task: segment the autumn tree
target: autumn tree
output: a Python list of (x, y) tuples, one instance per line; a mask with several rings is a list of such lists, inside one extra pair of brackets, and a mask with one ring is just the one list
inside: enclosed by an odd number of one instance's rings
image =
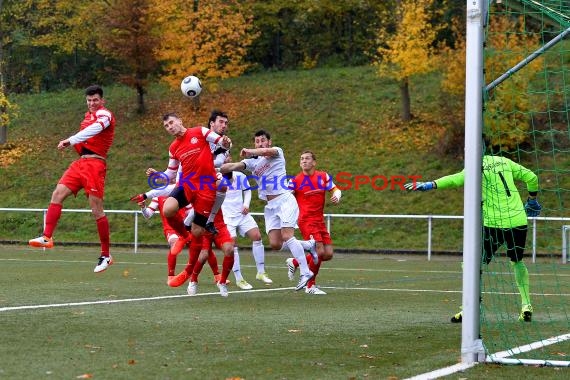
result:
[(156, 30), (153, 0), (113, 0), (108, 5), (101, 9), (102, 13), (97, 27), (99, 31), (98, 48), (114, 64), (108, 68), (116, 74), (116, 79), (120, 82), (135, 89), (137, 93), (138, 113), (145, 113), (144, 95), (150, 79), (160, 66), (153, 53), (153, 49), (159, 44), (159, 36)]
[[(542, 58), (538, 58), (524, 68), (522, 72), (516, 73), (506, 80), (493, 90), (485, 100), (484, 127), (493, 145), (499, 145), (506, 149), (512, 149), (529, 138), (528, 132), (530, 127), (529, 112), (543, 104), (539, 98), (531, 101), (529, 95), (530, 78), (537, 74), (542, 64)], [(536, 50), (539, 46), (539, 41), (532, 34), (524, 33), (524, 20), (507, 16), (500, 17), (496, 15), (489, 20), (489, 29), (487, 35), (485, 59), (484, 64), (486, 76), (486, 82), (491, 82), (507, 71), (528, 55), (528, 52)], [(458, 104), (457, 100), (463, 102), (465, 91), (465, 58), (466, 54), (465, 37), (456, 26), (456, 45), (454, 49), (446, 49), (440, 58), (445, 61), (442, 87), (449, 99), (456, 99), (457, 109), (461, 114), (456, 114), (456, 119), (463, 120), (464, 108)], [(463, 130), (463, 125), (458, 125), (449, 134), (460, 134)]]
[[(16, 108), (8, 99), (5, 94), (4, 79), (4, 62), (3, 57), (4, 35), (4, 31), (2, 27), (0, 27), (0, 144), (6, 143), (7, 139), (7, 126), (8, 126)], [(2, 14), (3, 8), (3, 0), (0, 0), (0, 15)]]
[(156, 0), (154, 13), (160, 26), (162, 37), (154, 51), (158, 60), (162, 62), (166, 74), (163, 79), (175, 87), (179, 85), (181, 78), (191, 74), (198, 76), (202, 79), (209, 78), (226, 78), (239, 76), (250, 66), (245, 60), (248, 48), (257, 35), (253, 30), (253, 19), (247, 2), (234, 0), (210, 0), (206, 1), (166, 0)]
[(3, 18), (3, 0), (0, 0), (0, 90), (4, 90), (4, 57), (3, 55), (4, 51), (5, 35), (4, 26), (3, 28), (4, 23), (2, 22)]
[(387, 28), (380, 29), (378, 33), (378, 40), (382, 44), (377, 51), (377, 56), (374, 63), (377, 67), (379, 75), (390, 77), (397, 81), (400, 90), (402, 106), (401, 115), (402, 120), (407, 121), (412, 119), (410, 92), (409, 88), (410, 80), (413, 76), (430, 72), (436, 69), (434, 45), (438, 32), (443, 26), (433, 25), (430, 21), (434, 15), (438, 12), (434, 6), (434, 0), (398, 0), (397, 5), (390, 13), (383, 16), (392, 18), (395, 22), (393, 33)]

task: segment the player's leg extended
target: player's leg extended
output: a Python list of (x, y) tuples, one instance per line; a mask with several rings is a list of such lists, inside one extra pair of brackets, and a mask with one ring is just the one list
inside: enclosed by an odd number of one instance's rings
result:
[(316, 284), (316, 278), (319, 272), (321, 265), (325, 258), (329, 261), (332, 257), (333, 253), (332, 245), (328, 244), (326, 245), (321, 241), (316, 241), (316, 249), (320, 260), (316, 263), (312, 260), (312, 255), (310, 260), (308, 260), (309, 265), (309, 269), (314, 273), (314, 277), (308, 282), (307, 287), (309, 288)]
[(245, 234), (252, 242), (252, 253), (256, 266), (257, 272), (256, 279), (266, 284), (274, 283), (269, 277), (265, 270), (264, 259), (265, 261), (265, 253), (264, 246), (262, 240), (260, 231), (252, 217), (249, 219), (256, 225), (247, 225), (246, 228), (248, 228)]
[(199, 254), (202, 248), (202, 237), (191, 240), (189, 251), (189, 259), (187, 264), (184, 270), (182, 271), (172, 279), (168, 281), (168, 285), (172, 287), (177, 287), (183, 285), (190, 277), (193, 271), (194, 266), (198, 259)]
[(524, 305), (531, 305), (529, 285), (529, 276), (527, 267), (523, 261), (513, 262), (511, 260), (511, 265), (513, 269), (515, 276), (515, 280), (521, 296), (521, 303), (524, 307)]
[(177, 242), (181, 239), (178, 235), (174, 233), (169, 233), (167, 239), (170, 248), (167, 254), (167, 271), (168, 279), (170, 280), (172, 276), (175, 276), (175, 271), (177, 259), (177, 254), (172, 252), (172, 247), (176, 245)]
[(89, 203), (91, 207), (93, 215), (96, 221), (101, 247), (101, 254), (98, 260), (98, 263), (93, 271), (97, 273), (105, 271), (113, 262), (113, 260), (110, 254), (110, 228), (108, 219), (104, 213), (103, 204), (103, 199), (91, 194), (89, 196)]
[(519, 226), (505, 232), (505, 238), (507, 246), (507, 253), (511, 261), (511, 265), (513, 269), (515, 277), (515, 281), (521, 297), (521, 313), (519, 317), (519, 320), (530, 322), (532, 318), (533, 309), (532, 309), (530, 297), (530, 287), (528, 270), (523, 260), (524, 251), (525, 247), (527, 230), (527, 226)]
[(309, 269), (308, 265), (303, 248), (299, 241), (294, 237), (294, 227), (282, 227), (281, 232), (282, 240), (284, 241), (283, 246), (288, 249), (299, 264), (300, 274), (300, 278), (295, 290), (299, 290), (305, 287), (308, 281), (313, 277), (313, 273)]
[[(451, 318), (451, 322), (454, 323), (461, 323), (462, 321), (462, 314), (463, 316), (462, 310), (462, 306), (460, 306), (460, 311), (452, 316)], [(463, 272), (464, 264), (463, 260), (461, 263), (461, 273)]]
[(236, 244), (234, 239), (234, 249), (233, 247), (234, 262), (232, 270), (233, 271), (236, 282), (239, 285), (243, 281), (244, 281), (241, 271), (240, 263), (239, 250)]
[(220, 209), (224, 201), (226, 196), (227, 186), (219, 186), (221, 181), (219, 179), (216, 183), (217, 189), (215, 193), (215, 200), (209, 215), (206, 223), (205, 228), (208, 232), (215, 234), (218, 232), (214, 225), (214, 221), (216, 216)]
[[(222, 266), (222, 275), (220, 280), (217, 284), (221, 296), (226, 297), (228, 296), (227, 286), (226, 282), (229, 275), (233, 267), (234, 263), (234, 250), (233, 241), (230, 237), (229, 241), (226, 240), (221, 246), (221, 249), (224, 255)], [(226, 235), (229, 237), (229, 234)], [(222, 233), (222, 231), (219, 232)]]
[(234, 261), (232, 270), (237, 284), (241, 289), (251, 289), (251, 285), (247, 284), (243, 277), (241, 272), (239, 252), (236, 241), (237, 237), (237, 225), (227, 224), (227, 229), (232, 239), (234, 247), (233, 248)]
[(42, 236), (29, 240), (29, 245), (33, 247), (46, 248), (53, 248), (53, 233), (61, 216), (63, 205), (63, 201), (69, 196), (74, 193), (66, 186), (62, 184), (58, 184), (52, 194), (51, 200), (47, 210), (44, 230)]
[[(309, 272), (309, 270), (304, 250), (300, 242), (294, 235), (294, 229), (290, 227), (287, 227), (280, 230), (276, 229), (268, 231), (268, 234), (272, 248), (277, 245), (273, 243), (277, 241), (283, 241), (281, 250), (289, 250), (296, 261), (299, 265), (301, 275), (307, 275)], [(275, 236), (279, 236), (279, 238), (273, 237)]]
[(219, 271), (219, 268), (217, 258), (214, 252), (211, 247), (208, 250), (208, 256), (207, 260), (213, 274), (214, 278), (214, 282), (216, 283), (220, 281), (221, 275)]

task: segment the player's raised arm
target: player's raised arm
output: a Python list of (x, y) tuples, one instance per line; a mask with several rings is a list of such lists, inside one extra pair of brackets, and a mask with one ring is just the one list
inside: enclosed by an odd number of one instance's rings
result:
[(245, 170), (246, 166), (245, 162), (239, 161), (241, 162), (232, 162), (224, 163), (219, 169), (220, 173), (224, 174), (229, 173), (233, 171), (241, 171)]
[(245, 158), (253, 158), (261, 156), (268, 157), (277, 157), (279, 154), (279, 150), (275, 147), (269, 147), (265, 148), (243, 148), (240, 152), (240, 157)]
[(202, 128), (202, 133), (204, 137), (205, 137), (207, 141), (215, 144), (219, 144), (222, 147), (226, 149), (230, 149), (232, 144), (231, 139), (227, 136), (222, 136), (214, 132), (207, 128), (203, 127)]
[(409, 191), (430, 191), (428, 190), (436, 189), (437, 187), (434, 181), (430, 181), (428, 182), (416, 182), (408, 183), (404, 184), (405, 189)]

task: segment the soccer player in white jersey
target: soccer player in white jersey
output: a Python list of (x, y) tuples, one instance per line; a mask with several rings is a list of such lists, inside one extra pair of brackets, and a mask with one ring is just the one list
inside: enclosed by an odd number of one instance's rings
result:
[[(256, 264), (257, 272), (256, 279), (270, 285), (273, 281), (269, 277), (265, 271), (264, 260), (265, 253), (260, 231), (256, 222), (249, 212), (250, 201), (252, 192), (247, 177), (241, 172), (235, 171), (231, 173), (231, 183), (227, 189), (225, 199), (222, 206), (223, 217), (231, 236), (234, 240), (234, 263), (233, 270), (237, 286), (245, 290), (254, 288), (243, 277), (240, 266), (239, 251), (236, 242), (238, 232), (242, 237), (246, 236), (252, 241), (252, 253)], [(227, 157), (226, 162), (231, 162), (231, 156)]]
[(294, 235), (299, 211), (297, 203), (289, 188), (289, 179), (286, 173), (286, 163), (283, 151), (280, 147), (273, 147), (270, 134), (262, 129), (255, 133), (254, 140), (255, 148), (243, 148), (240, 153), (243, 161), (232, 163), (225, 163), (220, 169), (221, 173), (246, 170), (252, 173), (258, 187), (259, 198), (267, 202), (264, 211), (265, 224), (271, 247), (276, 250), (288, 249), (299, 264), (300, 272), (300, 278), (295, 290), (300, 290), (304, 288), (309, 280), (313, 277), (313, 273), (309, 270), (304, 252), (305, 250), (310, 251), (314, 259), (318, 261), (314, 240), (299, 241)]
[[(209, 130), (221, 136), (225, 136), (227, 132), (229, 123), (228, 117), (226, 113), (215, 108), (211, 113), (208, 122)], [(216, 190), (216, 195), (214, 204), (211, 210), (206, 223), (205, 228), (208, 232), (215, 234), (218, 233), (214, 225), (214, 220), (221, 207), (222, 204), (225, 198), (227, 188), (223, 187), (218, 187)], [(225, 161), (229, 154), (229, 150), (217, 144), (210, 142), (210, 147), (214, 160), (214, 167), (219, 168)], [(189, 226), (191, 222), (185, 221), (185, 222)]]

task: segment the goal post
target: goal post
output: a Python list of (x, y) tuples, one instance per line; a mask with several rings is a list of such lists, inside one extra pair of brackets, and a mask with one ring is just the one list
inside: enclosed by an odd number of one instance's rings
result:
[[(569, 228), (562, 220), (570, 214), (570, 86), (570, 3), (566, 0), (468, 0), (466, 7), (465, 146), (464, 223), (463, 256), (463, 319), (461, 342), (461, 360), (466, 364), (479, 362), (549, 366), (570, 366), (570, 285), (566, 254), (566, 233)], [(523, 165), (538, 175), (540, 188), (538, 198), (542, 205), (542, 214), (529, 223), (528, 234), (536, 237), (537, 247), (533, 247), (533, 261), (527, 244), (522, 262), (526, 263), (522, 276), (520, 262), (512, 262), (503, 248), (498, 250), (489, 264), (482, 261), (482, 177), (481, 168), (483, 152), (482, 139), (483, 133), (491, 139), (499, 154)], [(532, 299), (532, 320), (524, 319), (518, 313)], [(523, 182), (515, 193), (525, 201), (527, 190)], [(535, 261), (535, 249), (539, 252)]]
[(483, 89), (484, 85), (483, 76), (483, 44), (484, 40), (483, 27), (485, 18), (486, 0), (468, 0), (467, 5), (466, 24), (466, 76), (465, 99), (465, 171), (464, 196), (463, 283), (462, 309), (463, 313), (461, 353), (463, 363), (481, 362), (484, 358), (484, 353), (480, 336), (479, 322), (480, 316), (480, 280), (481, 232), (482, 221), (480, 204), (482, 196), (481, 191), (482, 129)]

